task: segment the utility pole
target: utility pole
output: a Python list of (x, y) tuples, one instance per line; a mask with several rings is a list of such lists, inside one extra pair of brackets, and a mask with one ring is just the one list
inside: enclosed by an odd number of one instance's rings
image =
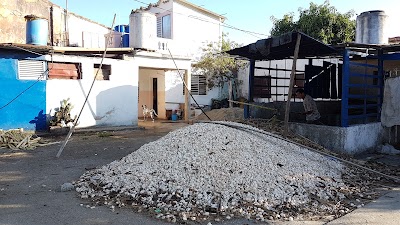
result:
[(69, 36), (68, 29), (69, 31), (68, 26), (68, 0), (66, 0), (65, 16), (64, 20), (65, 19), (64, 23), (65, 21), (65, 29), (64, 33), (65, 33), (64, 41), (65, 41), (64, 45), (67, 46), (69, 45)]

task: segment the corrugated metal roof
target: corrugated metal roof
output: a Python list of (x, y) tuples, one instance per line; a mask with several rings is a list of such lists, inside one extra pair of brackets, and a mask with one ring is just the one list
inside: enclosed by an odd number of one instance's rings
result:
[(259, 40), (256, 42), (243, 47), (237, 48), (226, 52), (231, 55), (243, 57), (248, 59), (261, 60), (276, 60), (285, 59), (293, 57), (297, 36), (297, 34), (301, 34), (301, 39), (299, 53), (299, 58), (318, 57), (329, 56), (334, 55), (338, 53), (336, 49), (332, 47), (301, 32), (291, 32), (283, 35)]

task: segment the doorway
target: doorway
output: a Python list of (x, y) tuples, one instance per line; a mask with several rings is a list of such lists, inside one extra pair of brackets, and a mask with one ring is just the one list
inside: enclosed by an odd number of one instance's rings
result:
[(158, 91), (157, 78), (153, 78), (153, 108), (158, 115)]

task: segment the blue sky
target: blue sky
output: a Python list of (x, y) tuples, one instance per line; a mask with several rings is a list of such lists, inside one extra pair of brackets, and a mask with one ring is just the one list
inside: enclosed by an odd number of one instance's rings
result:
[[(262, 34), (269, 35), (272, 26), (271, 17), (281, 18), (286, 13), (293, 12), (297, 15), (298, 8), (308, 8), (310, 1), (321, 5), (325, 0), (246, 0), (188, 0), (191, 2), (207, 9), (223, 15), (227, 17), (226, 24), (242, 29)], [(114, 13), (117, 14), (116, 24), (128, 24), (130, 11), (145, 5), (134, 0), (68, 0), (68, 6), (69, 10), (80, 15), (108, 26), (111, 26)], [(397, 0), (330, 0), (331, 5), (335, 6), (342, 13), (352, 10), (359, 14), (365, 11), (374, 10), (385, 10), (389, 17), (389, 25), (390, 27), (389, 36), (400, 36), (400, 15)], [(266, 37), (262, 35), (251, 35), (245, 32), (242, 32), (227, 28), (223, 28), (225, 32), (229, 33), (230, 39), (242, 44), (247, 44)], [(52, 0), (52, 2), (63, 7), (66, 5), (66, 0)], [(158, 0), (138, 0), (147, 3), (156, 3)]]

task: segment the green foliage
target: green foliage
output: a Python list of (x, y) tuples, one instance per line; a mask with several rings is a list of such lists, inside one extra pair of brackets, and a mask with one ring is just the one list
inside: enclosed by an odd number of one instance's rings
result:
[(227, 34), (223, 34), (222, 41), (218, 43), (209, 43), (203, 50), (203, 54), (200, 59), (197, 63), (193, 65), (193, 69), (192, 73), (205, 75), (207, 80), (208, 88), (218, 87), (222, 87), (224, 84), (226, 82), (237, 77), (237, 71), (245, 65), (245, 61), (234, 59), (224, 52), (241, 46), (236, 43), (226, 38)]
[(273, 22), (273, 27), (270, 33), (275, 36), (288, 32), (295, 31), (300, 31), (328, 44), (333, 44), (344, 43), (354, 41), (355, 37), (355, 31), (356, 25), (355, 20), (350, 19), (354, 16), (354, 11), (350, 11), (343, 14), (338, 12), (336, 8), (330, 5), (329, 1), (325, 1), (323, 4), (319, 5), (311, 2), (308, 9), (299, 8), (299, 17), (298, 21), (294, 21), (293, 17), (293, 13), (286, 14), (282, 19), (277, 19), (274, 17), (270, 17)]
[(71, 118), (71, 117), (70, 113), (73, 108), (73, 105), (68, 101), (71, 99), (67, 98), (69, 99), (65, 99), (60, 102), (61, 106), (58, 108), (57, 108), (55, 113), (53, 117), (51, 118), (50, 123), (51, 126), (58, 126), (62, 124), (66, 124), (70, 122), (74, 122), (75, 118)]
[(98, 131), (97, 136), (102, 138), (103, 137), (108, 137), (113, 136), (113, 134), (109, 132), (105, 131), (101, 131), (103, 132), (99, 132)]

